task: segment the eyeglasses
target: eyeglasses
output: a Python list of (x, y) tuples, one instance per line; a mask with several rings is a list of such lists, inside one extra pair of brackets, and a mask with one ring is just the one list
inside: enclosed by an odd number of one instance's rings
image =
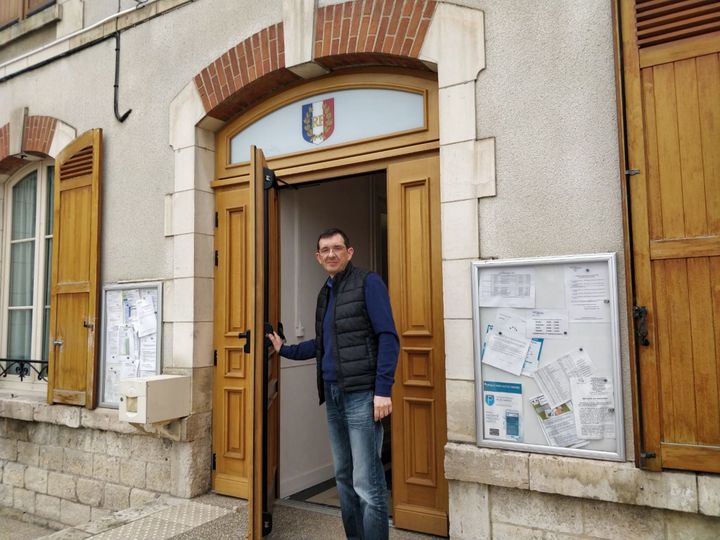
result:
[(324, 258), (329, 256), (333, 252), (336, 254), (340, 254), (348, 248), (342, 245), (336, 245), (334, 246), (325, 246), (321, 248), (318, 252), (320, 256)]

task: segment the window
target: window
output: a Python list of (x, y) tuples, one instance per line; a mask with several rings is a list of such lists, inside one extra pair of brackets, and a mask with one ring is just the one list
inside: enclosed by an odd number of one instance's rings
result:
[[(47, 162), (29, 169), (25, 169), (5, 185), (5, 209), (3, 281), (4, 285), (2, 329), (5, 364), (9, 376), (8, 380), (19, 382), (20, 364), (12, 364), (13, 360), (48, 360), (48, 349), (50, 308), (50, 276), (52, 256), (53, 194), (54, 167)], [(31, 369), (26, 380), (37, 381), (38, 375)], [(41, 366), (34, 364), (38, 371)]]
[(56, 0), (2, 0), (0, 3), (0, 28), (8, 26), (28, 17), (41, 10), (56, 3)]

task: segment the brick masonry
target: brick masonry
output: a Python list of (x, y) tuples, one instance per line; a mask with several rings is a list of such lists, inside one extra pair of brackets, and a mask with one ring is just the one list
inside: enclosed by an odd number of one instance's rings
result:
[[(57, 119), (49, 116), (27, 116), (24, 121), (22, 145), (21, 149), (23, 153), (42, 156), (48, 156), (55, 134)], [(10, 175), (27, 163), (24, 159), (10, 155), (10, 132), (11, 124), (7, 123), (0, 128), (0, 174)]]
[[(425, 64), (417, 60), (436, 5), (435, 0), (404, 0), (396, 2), (388, 0), (355, 0), (348, 2), (317, 8), (313, 54), (318, 62), (329, 70), (353, 66), (375, 66), (380, 65), (426, 70)], [(240, 42), (203, 69), (194, 79), (205, 110), (209, 116), (226, 121), (276, 91), (301, 79), (285, 67), (283, 22), (264, 29)]]
[[(151, 500), (163, 493), (187, 497), (207, 492), (210, 480), (209, 437), (179, 442), (140, 433), (121, 433), (83, 427), (72, 427), (4, 418), (0, 418), (0, 504), (17, 512), (29, 514), (28, 518), (55, 528), (82, 523), (101, 511), (114, 511)], [(200, 452), (206, 463), (195, 462), (190, 472), (183, 463), (174, 463), (196, 447), (207, 448), (207, 452)], [(173, 481), (171, 473), (174, 469), (186, 476), (183, 482)], [(184, 488), (189, 481), (195, 489), (191, 492)]]
[(22, 147), (24, 152), (34, 154), (47, 155), (49, 151), (54, 135), (57, 122), (55, 118), (47, 116), (27, 116), (25, 122)]
[(418, 57), (435, 8), (435, 0), (406, 0), (393, 2), (385, 0), (357, 0), (353, 1), (317, 8), (315, 31), (315, 58), (320, 59), (331, 56), (364, 53), (377, 53), (414, 58)]

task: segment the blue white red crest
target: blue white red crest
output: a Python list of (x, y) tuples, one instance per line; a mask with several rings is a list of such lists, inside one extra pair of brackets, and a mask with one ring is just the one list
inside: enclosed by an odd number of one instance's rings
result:
[(307, 142), (315, 144), (320, 144), (329, 138), (332, 134), (334, 130), (334, 98), (330, 98), (324, 100), (302, 105), (302, 133), (303, 137)]

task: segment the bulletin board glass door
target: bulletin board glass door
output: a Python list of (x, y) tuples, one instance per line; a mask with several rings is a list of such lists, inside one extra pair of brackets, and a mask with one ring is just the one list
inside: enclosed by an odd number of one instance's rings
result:
[(119, 399), (119, 381), (125, 379), (151, 376), (160, 374), (162, 314), (162, 284), (158, 282), (146, 283), (139, 283), (108, 285), (103, 288), (102, 313), (100, 403), (102, 407), (117, 408)]
[(620, 361), (616, 258), (614, 253), (539, 258), (475, 261), (472, 266), (473, 316), (478, 446), (621, 461), (625, 459), (621, 370)]

